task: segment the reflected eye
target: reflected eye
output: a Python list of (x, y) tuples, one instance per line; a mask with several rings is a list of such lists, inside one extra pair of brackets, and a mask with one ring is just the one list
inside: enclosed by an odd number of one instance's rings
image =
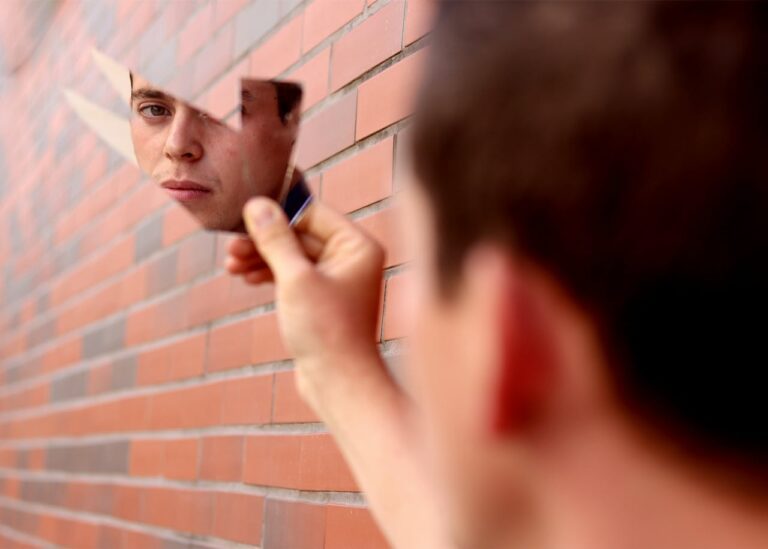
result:
[(142, 107), (138, 109), (139, 113), (146, 118), (157, 118), (170, 115), (170, 111), (165, 107), (161, 105), (155, 104), (151, 104)]

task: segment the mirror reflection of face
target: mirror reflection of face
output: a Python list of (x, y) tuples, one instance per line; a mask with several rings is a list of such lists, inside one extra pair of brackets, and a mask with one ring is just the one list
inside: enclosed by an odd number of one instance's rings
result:
[(189, 210), (205, 228), (213, 230), (236, 230), (242, 225), (241, 208), (252, 194), (242, 180), (242, 161), (239, 134), (224, 124), (155, 87), (138, 75), (132, 75), (131, 131), (136, 157), (140, 167), (173, 198)]
[(223, 123), (154, 86), (140, 76), (132, 75), (132, 100), (131, 134), (137, 160), (141, 168), (172, 197), (189, 210), (207, 230), (244, 231), (242, 209), (252, 196), (265, 195), (277, 200), (282, 198), (283, 185), (298, 127), (301, 87), (295, 84), (274, 81), (244, 80), (242, 84), (242, 132), (236, 132)]

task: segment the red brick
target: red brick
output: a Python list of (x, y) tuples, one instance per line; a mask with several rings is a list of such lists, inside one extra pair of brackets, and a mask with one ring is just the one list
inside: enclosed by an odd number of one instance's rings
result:
[(178, 522), (176, 528), (182, 530), (203, 535), (209, 535), (212, 529), (213, 513), (213, 494), (208, 492), (194, 491), (181, 491), (179, 502), (181, 513), (181, 517), (177, 518)]
[(335, 165), (324, 172), (322, 182), (322, 197), (323, 201), (338, 210), (344, 212), (350, 212), (385, 198), (391, 194), (392, 188), (393, 158), (393, 138), (390, 137), (358, 153), (354, 156)]
[(249, 0), (220, 0), (215, 3), (215, 11), (214, 28), (217, 28), (229, 20), (247, 4)]
[(139, 302), (145, 298), (147, 293), (147, 278), (148, 270), (147, 265), (142, 265), (126, 273), (120, 280), (116, 291), (118, 294), (118, 301), (121, 308), (126, 308)]
[(265, 510), (264, 547), (271, 549), (324, 549), (325, 541), (325, 506), (291, 501), (267, 500)]
[(99, 186), (91, 193), (86, 194), (79, 204), (57, 223), (55, 237), (56, 243), (62, 243), (76, 231), (87, 224), (104, 211), (110, 209), (119, 198), (128, 193), (138, 180), (140, 175), (137, 169), (131, 165), (127, 164), (111, 176), (109, 180)]
[(346, 462), (342, 456), (333, 438), (329, 435), (310, 435), (302, 438), (301, 475), (301, 483), (306, 489), (350, 491), (360, 491)]
[(142, 220), (148, 218), (151, 213), (162, 207), (174, 204), (173, 200), (155, 184), (143, 178), (134, 191), (117, 206), (113, 210), (110, 214), (100, 221), (100, 226), (88, 231), (84, 236), (82, 243), (83, 253), (88, 253), (106, 244), (125, 231), (133, 227)]
[[(245, 58), (239, 62), (214, 84), (211, 88), (200, 101), (201, 107), (205, 108), (210, 114), (217, 118), (221, 119), (233, 112), (237, 111), (240, 103), (241, 85), (241, 79), (247, 75), (249, 63), (249, 59)], [(194, 225), (199, 226), (196, 220)]]
[(293, 423), (318, 422), (319, 420), (315, 414), (307, 404), (301, 398), (296, 387), (295, 379), (295, 375), (293, 371), (281, 372), (275, 374), (273, 415), (272, 419), (273, 423)]
[(384, 247), (386, 251), (385, 267), (389, 267), (395, 265), (404, 263), (408, 261), (407, 253), (407, 249), (403, 240), (402, 227), (399, 220), (399, 216), (394, 207), (390, 207), (360, 219), (358, 222), (360, 226), (380, 242)]
[(165, 440), (164, 455), (163, 475), (167, 478), (182, 480), (193, 480), (197, 477), (198, 461), (198, 441), (195, 439), (174, 439), (172, 440)]
[(330, 48), (325, 48), (313, 57), (307, 60), (300, 66), (292, 71), (286, 78), (302, 83), (303, 88), (302, 110), (307, 110), (328, 95), (329, 83)]
[(418, 0), (407, 2), (406, 7), (404, 37), (404, 45), (409, 45), (429, 32), (434, 22), (435, 14), (437, 5), (435, 0)]
[(243, 481), (252, 484), (310, 490), (357, 491), (358, 489), (349, 469), (329, 434), (288, 436), (284, 435), (260, 435), (246, 438), (243, 471)]
[(358, 89), (358, 112), (356, 130), (356, 139), (359, 140), (412, 114), (416, 87), (421, 77), (424, 61), (424, 49), (404, 59), (360, 85)]
[(145, 491), (142, 521), (177, 530), (204, 535), (209, 535), (212, 529), (213, 509), (213, 493), (196, 490), (183, 490), (164, 488), (153, 488)]
[(121, 431), (145, 430), (149, 425), (150, 404), (149, 397), (145, 395), (139, 395), (101, 403), (89, 408), (83, 408), (72, 411), (75, 417), (71, 418), (64, 416), (62, 420), (63, 425), (56, 425), (57, 430), (75, 435), (80, 435)]
[(202, 8), (188, 21), (183, 30), (179, 33), (178, 40), (177, 62), (179, 66), (183, 65), (195, 52), (207, 42), (213, 29), (213, 17), (214, 3), (210, 2)]
[(219, 424), (223, 390), (223, 386), (219, 383), (191, 387), (150, 395), (150, 402), (149, 429), (173, 429), (210, 426)]
[(325, 38), (333, 33), (362, 12), (364, 0), (314, 0), (306, 9), (303, 36), (303, 48), (305, 52), (310, 50)]
[(148, 28), (156, 14), (156, 9), (159, 5), (154, 2), (134, 2), (130, 17), (127, 22), (129, 30), (129, 38), (135, 38)]
[(201, 281), (189, 290), (187, 300), (190, 327), (198, 326), (224, 316), (228, 311), (227, 297), (233, 277), (227, 274), (221, 274)]
[(52, 528), (40, 536), (53, 542), (57, 545), (68, 547), (75, 547), (84, 549), (89, 548), (96, 548), (98, 543), (99, 526), (93, 523), (83, 522), (61, 517), (54, 517)]
[(297, 162), (302, 168), (307, 169), (352, 145), (354, 141), (357, 96), (356, 92), (352, 92), (326, 106), (319, 112), (304, 121), (297, 145)]
[(297, 436), (273, 435), (260, 435), (246, 438), (243, 468), (243, 482), (259, 485), (270, 486), (279, 486), (287, 488), (301, 487), (300, 469), (301, 447), (301, 439)]
[(209, 350), (208, 371), (215, 371), (239, 367), (254, 363), (269, 362), (289, 358), (283, 346), (277, 323), (275, 313), (268, 313), (257, 317), (218, 327), (211, 332)]
[(83, 184), (84, 188), (89, 190), (105, 175), (108, 161), (106, 152), (102, 150), (98, 151), (90, 151), (90, 156), (92, 157), (85, 167)]
[(21, 494), (21, 479), (12, 477), (7, 477), (5, 482), (6, 484), (5, 491), (5, 495), (13, 499), (19, 499)]
[(168, 39), (176, 35), (183, 26), (194, 13), (198, 5), (193, 2), (170, 2), (164, 6), (164, 22), (165, 38)]
[(213, 270), (214, 266), (215, 248), (215, 234), (201, 231), (184, 240), (179, 246), (176, 280), (176, 284), (182, 284), (194, 279)]
[(130, 548), (139, 547), (143, 549), (161, 549), (167, 544), (163, 538), (154, 536), (143, 532), (131, 530), (120, 530), (120, 542), (119, 547), (126, 548)]
[(73, 508), (94, 513), (106, 513), (111, 512), (113, 499), (113, 490), (111, 485), (105, 484), (71, 482), (66, 487), (66, 497), (64, 503), (66, 507)]
[(184, 379), (202, 374), (204, 365), (206, 338), (205, 334), (197, 334), (144, 352), (139, 355), (137, 369), (137, 385), (151, 385)]
[(45, 464), (46, 454), (44, 448), (37, 448), (28, 450), (27, 459), (27, 470), (41, 470), (45, 469)]
[(167, 210), (164, 214), (163, 221), (163, 245), (167, 246), (201, 229), (200, 225), (192, 215), (185, 209), (178, 205), (174, 205)]
[(273, 383), (271, 374), (234, 379), (221, 382), (223, 386), (222, 406), (220, 420), (222, 424), (262, 424), (270, 422)]
[(235, 493), (217, 492), (214, 496), (214, 509), (213, 535), (222, 538), (252, 545), (259, 545), (261, 541), (264, 506), (264, 499), (259, 496)]
[(125, 283), (122, 278), (103, 287), (83, 300), (72, 303), (62, 311), (61, 315), (57, 320), (57, 326), (56, 333), (61, 335), (116, 313), (123, 308), (122, 297), (122, 292)]
[(209, 371), (216, 371), (234, 368), (247, 365), (250, 361), (252, 340), (253, 320), (247, 319), (215, 328), (211, 331), (207, 369)]
[(135, 521), (140, 520), (141, 509), (142, 505), (142, 489), (134, 486), (116, 485), (114, 495), (115, 500), (114, 507), (114, 515), (119, 518), (131, 521)]
[(126, 321), (126, 332), (125, 341), (126, 347), (150, 341), (174, 334), (187, 326), (186, 311), (187, 302), (184, 294), (177, 294), (148, 306), (130, 313)]
[(53, 372), (80, 360), (82, 351), (82, 337), (76, 337), (56, 345), (48, 351), (42, 354), (40, 358), (41, 370), (47, 373)]
[(225, 481), (240, 481), (242, 474), (243, 452), (243, 437), (239, 436), (216, 436), (202, 438), (202, 456), (199, 477), (206, 480)]
[(133, 263), (134, 253), (134, 240), (132, 236), (122, 239), (113, 245), (104, 253), (95, 258), (80, 265), (62, 277), (54, 286), (51, 292), (50, 300), (51, 306), (57, 306), (79, 293), (95, 285), (109, 277), (124, 270)]
[(130, 461), (129, 473), (133, 476), (160, 476), (164, 469), (165, 441), (158, 439), (148, 439), (144, 440), (131, 440)]
[(362, 549), (386, 549), (390, 546), (368, 510), (364, 508), (334, 505), (327, 505), (326, 510), (326, 532), (324, 549), (343, 549), (352, 547)]
[(301, 54), (301, 37), (303, 18), (303, 14), (299, 14), (286, 24), (250, 54), (249, 59), (248, 77), (262, 79), (270, 79), (277, 76), (298, 60)]
[(220, 74), (221, 68), (227, 66), (233, 60), (234, 30), (233, 25), (225, 25), (207, 42), (200, 55), (196, 57), (193, 66), (192, 86), (189, 94), (183, 96), (188, 99), (200, 92)]
[(404, 11), (404, 2), (400, 0), (394, 0), (389, 4), (385, 6), (342, 37), (333, 45), (331, 74), (331, 90), (337, 90), (371, 68), (397, 53), (401, 48)]

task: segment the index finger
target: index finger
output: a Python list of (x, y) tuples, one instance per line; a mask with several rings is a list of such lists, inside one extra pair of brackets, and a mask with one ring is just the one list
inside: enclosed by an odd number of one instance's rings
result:
[(247, 236), (241, 236), (233, 239), (228, 243), (228, 253), (239, 258), (247, 258), (257, 254), (257, 249), (251, 238)]

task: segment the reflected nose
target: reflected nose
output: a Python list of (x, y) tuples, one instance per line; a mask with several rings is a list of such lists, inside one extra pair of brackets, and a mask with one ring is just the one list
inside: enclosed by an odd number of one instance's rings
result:
[(199, 114), (191, 108), (185, 107), (180, 107), (175, 114), (165, 144), (164, 154), (169, 158), (178, 162), (193, 162), (200, 159), (203, 154), (203, 147), (201, 141), (201, 122)]

